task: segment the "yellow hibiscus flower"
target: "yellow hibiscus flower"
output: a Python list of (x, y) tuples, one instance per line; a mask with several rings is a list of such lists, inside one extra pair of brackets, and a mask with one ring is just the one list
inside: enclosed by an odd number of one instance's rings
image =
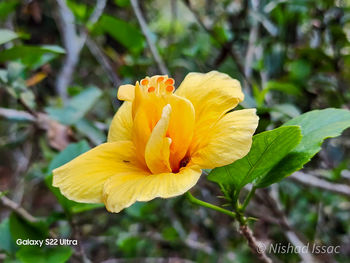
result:
[(205, 74), (199, 73), (189, 73), (174, 93), (174, 80), (165, 76), (147, 77), (134, 85), (124, 85), (119, 88), (118, 98), (125, 101), (114, 116), (110, 128), (107, 142), (94, 148), (53, 171), (53, 185), (60, 188), (62, 194), (68, 198), (77, 202), (94, 203), (104, 202), (109, 212), (118, 212), (138, 201), (148, 201), (157, 197), (168, 198), (183, 194), (196, 184), (201, 174), (201, 169), (211, 169), (229, 164), (245, 156), (250, 149), (253, 135), (258, 124), (258, 117), (255, 109), (248, 109), (232, 111), (244, 98), (239, 82), (222, 73), (214, 71)]

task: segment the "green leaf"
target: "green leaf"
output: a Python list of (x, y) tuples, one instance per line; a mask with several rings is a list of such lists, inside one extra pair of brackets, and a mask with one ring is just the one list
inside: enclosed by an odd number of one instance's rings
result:
[(49, 175), (45, 178), (45, 182), (47, 186), (56, 197), (58, 201), (65, 210), (74, 213), (78, 213), (101, 207), (103, 207), (103, 204), (91, 204), (79, 203), (68, 199), (59, 192), (61, 191), (57, 188), (52, 186), (52, 170), (61, 166), (89, 150), (90, 148), (86, 141), (81, 141), (79, 142), (70, 144), (51, 161), (48, 168), (48, 173)]
[(299, 145), (274, 167), (274, 169), (270, 171), (269, 176), (264, 180), (260, 181), (257, 187), (265, 187), (271, 183), (268, 179), (270, 177), (279, 180), (302, 168), (316, 153), (320, 151), (322, 143), (326, 138), (330, 138), (338, 136), (347, 128), (350, 127), (350, 110), (329, 108), (329, 109), (311, 111), (301, 115), (285, 123), (284, 126), (289, 125), (300, 125), (303, 137)]
[(18, 35), (14, 32), (10, 30), (4, 29), (0, 29), (0, 45), (8, 42), (13, 40), (14, 39), (18, 38)]
[(71, 256), (73, 252), (71, 248), (67, 246), (60, 246), (48, 247), (42, 248), (44, 247), (30, 246), (25, 246), (27, 247), (22, 247), (16, 254), (16, 256), (21, 262), (26, 263), (62, 263), (67, 262), (67, 261)]
[(90, 150), (90, 148), (88, 144), (85, 140), (83, 140), (77, 143), (72, 143), (68, 145), (65, 149), (55, 156), (55, 157), (50, 163), (48, 167), (48, 174), (51, 174), (53, 170), (61, 166), (70, 161), (76, 157)]
[(85, 135), (96, 145), (98, 145), (106, 141), (106, 135), (96, 127), (93, 123), (88, 120), (83, 118), (76, 123), (76, 127), (78, 131)]
[(17, 252), (18, 247), (13, 239), (11, 235), (9, 221), (9, 219), (7, 218), (3, 220), (0, 225), (0, 249), (2, 249), (9, 253), (14, 253), (16, 250)]
[(89, 87), (77, 95), (72, 98), (67, 105), (63, 108), (59, 108), (47, 107), (46, 111), (52, 119), (56, 120), (66, 125), (70, 125), (74, 124), (82, 118), (94, 105), (102, 93), (98, 88), (94, 87)]
[(97, 30), (108, 33), (110, 36), (120, 43), (125, 47), (131, 51), (137, 53), (143, 50), (145, 45), (145, 41), (143, 36), (141, 32), (136, 28), (132, 26), (129, 22), (124, 21), (115, 17), (109, 16), (104, 14), (95, 26)]
[(26, 46), (15, 46), (9, 49), (3, 50), (0, 54), (0, 62), (4, 62), (17, 60), (29, 68), (34, 70), (47, 63), (60, 55), (65, 53), (64, 49), (58, 46), (52, 46), (48, 45), (40, 46)]
[(216, 168), (211, 171), (208, 177), (208, 179), (217, 183), (231, 186), (238, 190), (239, 190), (247, 184), (252, 183), (256, 184), (264, 178), (274, 166), (294, 148), (297, 146), (301, 139), (301, 132), (299, 126), (288, 126), (261, 133), (254, 136), (252, 146), (250, 152), (244, 157), (227, 166)]
[(14, 240), (21, 239), (43, 239), (47, 237), (48, 235), (48, 224), (44, 221), (40, 221), (33, 223), (34, 222), (29, 222), (25, 220), (21, 217), (14, 213), (12, 213), (9, 219), (9, 223), (11, 234)]

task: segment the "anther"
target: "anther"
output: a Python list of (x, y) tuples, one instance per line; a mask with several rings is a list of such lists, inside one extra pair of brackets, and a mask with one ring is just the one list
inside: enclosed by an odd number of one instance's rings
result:
[(157, 83), (159, 83), (163, 81), (164, 79), (164, 77), (158, 77), (157, 79)]
[(165, 83), (167, 85), (173, 85), (175, 82), (173, 78), (170, 78), (166, 80)]
[(174, 87), (172, 86), (167, 86), (166, 89), (167, 92), (173, 92), (174, 91)]
[(152, 86), (148, 88), (148, 92), (154, 92), (155, 91), (155, 87)]
[(141, 85), (146, 86), (148, 85), (149, 81), (148, 79), (142, 79), (141, 81)]

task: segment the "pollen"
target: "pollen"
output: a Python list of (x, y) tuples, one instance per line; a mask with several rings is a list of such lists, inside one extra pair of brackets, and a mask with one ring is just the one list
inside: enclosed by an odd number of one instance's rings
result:
[(152, 86), (148, 88), (148, 92), (154, 92), (155, 91), (155, 87)]
[(174, 90), (174, 86), (167, 86), (166, 89), (167, 92), (173, 92)]
[(170, 78), (166, 80), (165, 83), (167, 85), (174, 85), (175, 82), (173, 78)]
[(141, 85), (146, 86), (149, 84), (149, 80), (147, 79), (142, 79), (141, 81)]
[(163, 81), (164, 79), (164, 77), (158, 77), (157, 79), (157, 83), (159, 83)]

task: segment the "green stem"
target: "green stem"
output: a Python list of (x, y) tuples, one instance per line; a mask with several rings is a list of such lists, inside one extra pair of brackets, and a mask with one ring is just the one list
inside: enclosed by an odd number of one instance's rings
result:
[(243, 212), (249, 203), (251, 199), (254, 195), (256, 190), (256, 188), (254, 185), (251, 190), (248, 194), (241, 208)]
[(222, 208), (218, 206), (214, 205), (211, 204), (203, 201), (196, 198), (188, 191), (187, 194), (188, 199), (193, 203), (210, 209), (223, 213), (232, 217), (232, 218), (236, 218), (236, 213), (233, 212)]

